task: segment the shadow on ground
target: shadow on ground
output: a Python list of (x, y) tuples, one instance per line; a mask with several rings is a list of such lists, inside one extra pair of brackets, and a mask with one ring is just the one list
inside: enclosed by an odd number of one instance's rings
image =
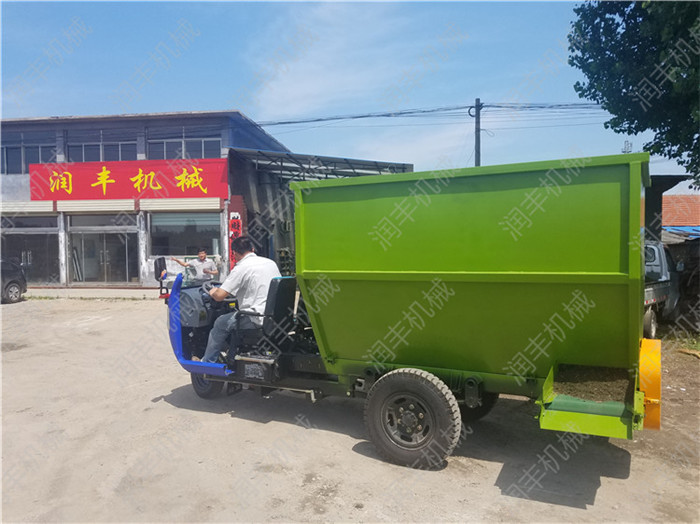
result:
[[(481, 420), (465, 424), (459, 445), (451, 455), (503, 464), (495, 484), (504, 496), (519, 498), (584, 509), (595, 502), (596, 493), (601, 484), (601, 477), (624, 479), (630, 476), (631, 454), (605, 438), (567, 433), (541, 430), (536, 419), (537, 407), (531, 402), (502, 397), (488, 416)], [(248, 390), (236, 394), (208, 400), (197, 397), (189, 384), (175, 389), (167, 395), (153, 399), (154, 403), (163, 400), (178, 408), (208, 412), (265, 424), (274, 421), (298, 425), (314, 430), (318, 429), (340, 433), (361, 441), (352, 448), (357, 453), (376, 460), (381, 460), (374, 447), (367, 439), (363, 418), (364, 403), (360, 400), (333, 397), (311, 404), (304, 396), (289, 392), (273, 392), (268, 399)]]

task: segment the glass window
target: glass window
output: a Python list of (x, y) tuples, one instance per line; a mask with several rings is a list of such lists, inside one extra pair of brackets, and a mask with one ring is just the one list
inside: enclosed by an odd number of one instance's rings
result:
[(68, 162), (83, 162), (83, 152), (82, 145), (68, 145)]
[(206, 247), (210, 254), (217, 254), (220, 235), (220, 213), (156, 213), (151, 216), (151, 235), (152, 255), (158, 256), (177, 255), (195, 255), (199, 247)]
[(103, 144), (103, 161), (119, 161), (119, 144)]
[(6, 166), (8, 174), (22, 174), (22, 160), (21, 147), (6, 147)]
[(185, 157), (188, 158), (197, 159), (202, 158), (202, 140), (185, 140), (185, 153), (186, 153)]
[[(59, 269), (58, 238), (58, 233), (47, 233), (45, 234), (2, 234), (2, 247), (3, 257), (17, 260), (23, 266), (28, 283), (60, 283)], [(57, 219), (53, 216), (54, 226)]]
[(165, 158), (164, 142), (148, 142), (148, 159), (161, 160)]
[(72, 227), (91, 226), (136, 226), (136, 220), (135, 215), (130, 215), (123, 213), (116, 215), (78, 215), (70, 216), (70, 224)]
[(656, 254), (654, 249), (650, 247), (646, 246), (648, 247), (645, 247), (645, 262), (648, 263), (654, 263), (656, 260)]
[(137, 149), (135, 143), (120, 143), (121, 156), (120, 160), (125, 161), (133, 160), (137, 160)]
[(166, 159), (175, 159), (182, 158), (182, 144), (181, 140), (176, 142), (165, 142), (165, 149)]
[(98, 162), (101, 160), (100, 149), (100, 144), (84, 144), (84, 150), (83, 157), (85, 162)]
[(56, 146), (41, 146), (41, 154), (40, 163), (51, 163), (55, 162), (56, 158)]
[(221, 140), (203, 140), (203, 158), (221, 158)]
[(3, 147), (0, 150), (0, 173), (4, 174), (6, 173), (5, 168), (5, 159), (6, 149), (7, 148)]
[(37, 146), (33, 146), (31, 147), (25, 147), (24, 156), (24, 173), (30, 173), (29, 165), (39, 163), (40, 155), (40, 148)]
[(38, 228), (57, 228), (57, 216), (29, 216), (20, 215), (16, 216), (2, 216), (2, 228), (6, 229), (17, 228), (35, 227)]

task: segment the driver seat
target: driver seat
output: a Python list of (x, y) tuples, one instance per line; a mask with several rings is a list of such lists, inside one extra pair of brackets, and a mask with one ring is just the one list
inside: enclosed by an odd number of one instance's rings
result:
[(266, 356), (278, 355), (286, 350), (291, 342), (288, 333), (294, 329), (294, 309), (296, 290), (296, 281), (294, 277), (275, 277), (271, 281), (266, 301), (265, 312), (261, 314), (248, 310), (238, 310), (237, 315), (239, 320), (238, 326), (243, 324), (241, 317), (263, 317), (262, 328), (247, 329), (238, 327), (235, 332), (235, 336), (231, 338), (231, 344), (238, 347), (230, 347), (228, 352), (231, 357), (237, 353), (253, 353)]

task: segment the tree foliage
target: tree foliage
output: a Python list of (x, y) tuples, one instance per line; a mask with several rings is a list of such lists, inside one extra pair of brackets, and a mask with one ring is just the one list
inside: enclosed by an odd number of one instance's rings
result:
[(578, 17), (569, 36), (569, 64), (581, 70), (587, 79), (583, 82), (576, 82), (574, 88), (580, 97), (597, 102), (613, 116), (604, 126), (620, 133), (635, 134), (648, 130), (655, 131), (654, 139), (643, 145), (646, 151), (678, 161), (695, 180), (696, 185), (700, 183), (700, 115), (699, 111), (700, 89), (698, 66), (700, 59), (700, 2), (632, 2), (598, 1), (585, 3), (573, 9)]

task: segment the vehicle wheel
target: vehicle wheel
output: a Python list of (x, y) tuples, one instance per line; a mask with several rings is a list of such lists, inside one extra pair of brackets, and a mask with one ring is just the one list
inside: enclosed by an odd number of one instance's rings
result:
[(458, 443), (461, 427), (461, 420), (458, 403), (449, 388), (436, 376), (423, 370), (408, 368), (403, 368), (389, 372), (378, 379), (369, 391), (365, 406), (365, 422), (370, 438), (381, 455), (386, 459), (397, 464), (422, 469), (433, 469), (443, 465), (446, 457), (450, 455)]
[(224, 383), (220, 381), (215, 381), (204, 378), (204, 376), (200, 374), (191, 373), (191, 382), (196, 394), (202, 398), (210, 399), (220, 394), (223, 388)]
[(650, 308), (645, 312), (643, 320), (643, 329), (644, 337), (650, 339), (656, 338), (657, 326), (657, 321), (656, 314), (654, 310)]
[(16, 303), (20, 301), (22, 293), (20, 286), (16, 282), (12, 282), (6, 286), (5, 291), (4, 297), (7, 302), (12, 303)]
[(463, 422), (475, 421), (480, 419), (487, 415), (493, 408), (496, 402), (499, 397), (499, 393), (483, 392), (481, 399), (481, 405), (474, 408), (469, 407), (464, 404), (460, 404), (461, 417)]

